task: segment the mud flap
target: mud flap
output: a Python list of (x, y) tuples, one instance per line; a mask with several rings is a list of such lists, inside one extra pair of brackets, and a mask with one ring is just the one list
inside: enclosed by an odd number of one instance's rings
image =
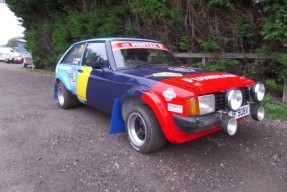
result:
[(122, 133), (125, 132), (125, 124), (122, 118), (120, 103), (120, 101), (119, 99), (115, 99), (113, 108), (111, 120), (109, 132), (110, 136), (112, 134)]
[(56, 104), (60, 103), (58, 101), (58, 95), (57, 97), (58, 91), (58, 86), (57, 81), (55, 81), (54, 90), (54, 103)]

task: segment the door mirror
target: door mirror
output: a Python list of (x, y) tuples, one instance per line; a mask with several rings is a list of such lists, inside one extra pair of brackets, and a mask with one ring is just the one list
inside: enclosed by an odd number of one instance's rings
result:
[(91, 62), (91, 65), (93, 69), (102, 69), (104, 64), (104, 60), (100, 57), (98, 56), (94, 59), (95, 60)]

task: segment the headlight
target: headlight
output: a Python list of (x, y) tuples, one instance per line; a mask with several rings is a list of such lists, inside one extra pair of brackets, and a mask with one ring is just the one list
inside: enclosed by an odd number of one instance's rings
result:
[(230, 110), (235, 111), (239, 109), (242, 104), (243, 100), (243, 96), (241, 91), (237, 89), (231, 89), (227, 92), (226, 99), (227, 105), (229, 109)]
[(253, 101), (257, 102), (261, 102), (263, 99), (265, 95), (265, 88), (264, 84), (260, 83), (256, 83), (256, 85), (255, 83), (251, 89), (251, 94)]
[(198, 98), (192, 98), (188, 100), (188, 114), (191, 115), (203, 115), (214, 112), (215, 110), (215, 96), (212, 94), (210, 95), (199, 96)]

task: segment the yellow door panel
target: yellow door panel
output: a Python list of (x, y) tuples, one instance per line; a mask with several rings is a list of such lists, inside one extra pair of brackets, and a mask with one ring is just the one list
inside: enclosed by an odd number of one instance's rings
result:
[(89, 77), (92, 70), (92, 67), (82, 67), (81, 70), (83, 71), (78, 73), (77, 90), (77, 97), (82, 100), (87, 101), (86, 94), (88, 82)]

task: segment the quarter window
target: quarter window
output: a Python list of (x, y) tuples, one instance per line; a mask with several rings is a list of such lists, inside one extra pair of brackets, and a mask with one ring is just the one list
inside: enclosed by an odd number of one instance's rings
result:
[(83, 51), (84, 51), (85, 44), (83, 43), (79, 44), (78, 44), (72, 47), (66, 55), (62, 62), (63, 63), (68, 64), (72, 64), (79, 65), (81, 61)]

